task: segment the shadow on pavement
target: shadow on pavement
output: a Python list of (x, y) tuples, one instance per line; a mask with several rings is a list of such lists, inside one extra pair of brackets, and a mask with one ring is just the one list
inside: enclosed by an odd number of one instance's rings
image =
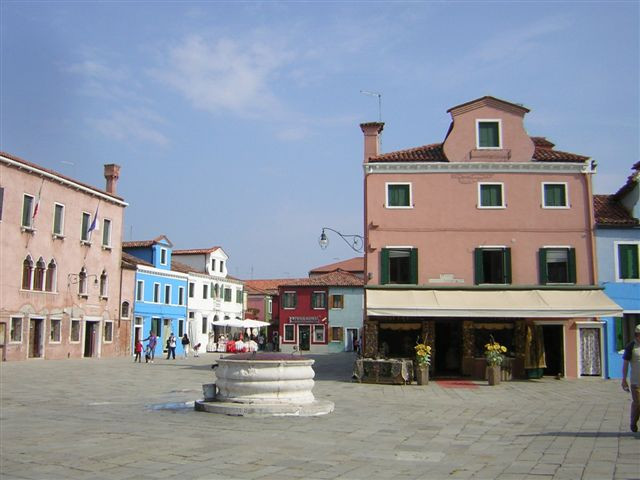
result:
[(631, 436), (640, 440), (640, 434), (631, 432), (598, 432), (595, 431), (591, 432), (549, 432), (530, 434), (522, 434), (517, 436), (522, 437), (537, 437), (541, 436), (560, 437), (592, 438), (615, 438)]

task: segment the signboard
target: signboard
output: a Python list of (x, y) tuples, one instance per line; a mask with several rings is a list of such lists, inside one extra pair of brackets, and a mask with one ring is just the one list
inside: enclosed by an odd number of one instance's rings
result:
[(319, 317), (315, 316), (293, 316), (289, 318), (289, 322), (292, 323), (320, 323), (320, 321)]

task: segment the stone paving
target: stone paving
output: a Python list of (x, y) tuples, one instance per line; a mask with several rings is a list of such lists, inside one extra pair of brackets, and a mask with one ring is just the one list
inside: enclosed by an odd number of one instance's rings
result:
[(130, 358), (10, 362), (0, 364), (0, 479), (12, 479), (165, 479), (345, 479), (498, 479), (502, 480), (589, 479), (640, 479), (640, 435), (628, 432), (629, 397), (620, 389), (618, 381), (597, 379), (513, 381), (490, 387), (484, 382), (475, 382), (478, 388), (448, 388), (432, 380), (427, 386), (368, 385), (351, 382), (352, 354), (316, 355), (316, 397), (335, 402), (335, 412), (321, 417), (235, 417), (195, 412), (189, 402), (202, 397), (201, 384), (213, 382), (212, 364), (219, 355), (206, 353), (198, 358), (173, 360), (157, 359), (154, 364), (134, 364)]

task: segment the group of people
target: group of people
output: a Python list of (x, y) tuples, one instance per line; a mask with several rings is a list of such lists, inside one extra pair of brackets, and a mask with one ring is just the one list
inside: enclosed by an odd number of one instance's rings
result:
[[(158, 336), (152, 331), (147, 338), (141, 340), (139, 339), (135, 340), (134, 353), (135, 353), (134, 362), (141, 363), (142, 354), (144, 349), (146, 363), (154, 363), (156, 346), (158, 342)], [(177, 339), (172, 331), (165, 344), (167, 355), (166, 359), (176, 359), (175, 353), (177, 344)], [(183, 347), (184, 355), (184, 359), (188, 358), (189, 351), (191, 346), (191, 342), (186, 332), (181, 339), (181, 343)], [(194, 357), (198, 357), (201, 344), (199, 343), (193, 346)], [(146, 347), (143, 347), (143, 342), (148, 341)]]
[(249, 352), (256, 352), (265, 348), (264, 336), (261, 334), (256, 336), (251, 334), (247, 335), (246, 336), (240, 333), (228, 338), (227, 335), (222, 335), (218, 338), (217, 347), (218, 352), (236, 353)]

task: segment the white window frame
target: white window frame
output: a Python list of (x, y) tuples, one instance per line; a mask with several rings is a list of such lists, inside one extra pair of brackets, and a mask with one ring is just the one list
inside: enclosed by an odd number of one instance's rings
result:
[[(326, 343), (326, 328), (324, 324), (314, 324), (313, 327), (312, 339), (312, 343), (321, 344)], [(321, 329), (322, 333), (322, 339), (317, 341), (316, 336), (316, 331)]]
[[(336, 310), (343, 310), (345, 307), (345, 295), (343, 294), (334, 294), (329, 297), (333, 297), (334, 301), (331, 302), (331, 306), (329, 308)], [(342, 299), (342, 306), (340, 307), (336, 307), (335, 308), (334, 303), (336, 297), (341, 297)]]
[[(80, 239), (81, 243), (84, 244), (90, 245), (91, 244), (90, 237), (91, 235), (89, 231), (88, 231), (91, 225), (91, 213), (89, 212), (83, 211), (81, 215), (80, 230), (81, 228)], [(87, 224), (87, 232), (83, 232), (83, 221), (82, 221), (85, 217), (86, 215), (88, 219)]]
[[(385, 208), (390, 209), (413, 209), (413, 193), (412, 182), (385, 182)], [(405, 206), (390, 206), (389, 201), (389, 187), (396, 185), (409, 185), (409, 205)]]
[[(78, 318), (71, 318), (70, 320), (69, 339), (69, 343), (75, 344), (79, 344), (81, 342), (82, 336), (82, 326), (83, 322)], [(78, 328), (78, 339), (74, 340), (72, 336), (73, 330), (73, 324), (77, 322)]]
[(160, 265), (167, 265), (168, 263), (168, 249), (161, 247), (160, 250)]
[(267, 304), (268, 313), (271, 314), (272, 314), (273, 306), (273, 300), (270, 298), (269, 297)]
[[(295, 335), (296, 327), (295, 329), (295, 324), (288, 323), (283, 325), (283, 337), (282, 342), (285, 343), (295, 343), (296, 341)], [(290, 330), (291, 335), (291, 339), (287, 341), (287, 330)]]
[(153, 303), (160, 303), (160, 283), (156, 282), (154, 282), (153, 287), (153, 294), (152, 299)]
[[(21, 316), (15, 315), (10, 317), (9, 334), (9, 343), (15, 344), (19, 344), (23, 342), (24, 317), (25, 316)], [(14, 320), (20, 320), (19, 339), (17, 340), (13, 340), (11, 333), (14, 329)]]
[[(33, 231), (33, 214), (35, 206), (35, 196), (31, 195), (32, 194), (23, 193), (23, 199), (21, 211), (22, 215), (21, 214), (20, 224), (23, 231)], [(31, 198), (31, 202), (30, 209), (28, 213), (28, 224), (24, 224), (23, 220), (25, 215), (25, 198), (27, 197)]]
[[(478, 199), (477, 201), (478, 209), (506, 209), (506, 197), (505, 186), (503, 182), (479, 182), (477, 192)], [(494, 186), (497, 185), (501, 187), (501, 198), (502, 204), (497, 206), (486, 206), (482, 205), (482, 186)]]
[[(326, 291), (313, 291), (312, 294), (312, 304), (311, 306), (313, 310), (323, 310), (327, 309), (328, 305), (327, 304), (328, 300)], [(324, 295), (324, 307), (314, 307), (313, 304), (313, 297), (320, 294)]]
[[(82, 267), (78, 275), (78, 295), (81, 297), (88, 298), (89, 292), (89, 276), (85, 267)], [(82, 274), (84, 271), (84, 280)]]
[(183, 304), (184, 306), (185, 298), (185, 287), (180, 286), (179, 288), (178, 286), (178, 305), (182, 306)]
[[(132, 303), (127, 300), (125, 300), (121, 303), (120, 308), (120, 314), (121, 318), (125, 318), (126, 319), (130, 318), (131, 312), (131, 304)], [(127, 307), (127, 309), (126, 316), (123, 312), (123, 309), (126, 303)]]
[[(499, 150), (503, 148), (503, 136), (502, 123), (501, 119), (490, 118), (484, 119), (476, 119), (476, 148), (479, 150)], [(480, 123), (485, 123), (488, 122), (498, 123), (498, 138), (499, 142), (497, 147), (492, 146), (488, 147), (480, 146), (480, 142), (479, 127)]]
[(165, 284), (164, 289), (164, 304), (168, 305), (172, 305), (171, 304), (172, 286), (169, 284)]
[(640, 241), (626, 240), (628, 241), (621, 240), (619, 241), (614, 241), (614, 257), (615, 281), (619, 283), (639, 283), (640, 279), (623, 279), (620, 277), (619, 260), (619, 245), (637, 245), (639, 253), (638, 257), (640, 263)]
[[(297, 291), (293, 290), (295, 291), (284, 291), (283, 293), (283, 297), (282, 308), (285, 310), (294, 310), (297, 306)], [(283, 305), (285, 305), (284, 298), (287, 294), (293, 294), (294, 296), (295, 302), (294, 302), (296, 305), (292, 307), (287, 307)]]
[[(543, 209), (570, 209), (569, 201), (568, 182), (542, 182), (541, 186), (542, 206)], [(546, 206), (545, 189), (545, 185), (564, 185), (565, 202), (564, 206)]]
[[(102, 247), (106, 250), (112, 250), (112, 237), (111, 233), (113, 223), (110, 218), (103, 218), (103, 222), (102, 229), (103, 227), (102, 236)], [(107, 236), (107, 243), (105, 243), (105, 233)], [(108, 229), (107, 227), (108, 224)]]
[[(64, 238), (64, 231), (65, 209), (66, 211), (65, 205), (54, 201), (54, 205), (52, 217), (52, 234), (54, 238)], [(57, 232), (55, 230), (56, 211), (57, 207), (61, 207), (60, 230), (61, 231)]]
[(136, 283), (136, 301), (144, 301), (144, 280), (137, 280)]
[[(99, 294), (100, 298), (104, 299), (108, 298), (109, 278), (109, 277), (106, 271), (103, 271), (100, 276), (100, 280), (99, 278), (100, 283), (99, 285), (100, 289)], [(104, 279), (104, 284), (103, 281), (103, 277)]]
[[(103, 343), (108, 344), (112, 343), (113, 342), (114, 332), (114, 322), (110, 320), (106, 320), (104, 321), (103, 330)], [(107, 340), (108, 325), (110, 325), (110, 338), (108, 339)]]
[[(50, 317), (49, 322), (49, 327), (48, 344), (60, 344), (62, 340), (62, 317)], [(57, 334), (57, 339), (51, 339), (54, 331), (54, 322), (58, 325)]]
[[(576, 342), (577, 364), (577, 374), (578, 378), (605, 378), (606, 363), (604, 329), (605, 322), (601, 321), (576, 321), (575, 324), (577, 328)], [(581, 373), (582, 368), (581, 353), (580, 330), (585, 328), (598, 329), (600, 332), (599, 336), (600, 344), (600, 364), (601, 372), (600, 376), (584, 375), (584, 377)]]

